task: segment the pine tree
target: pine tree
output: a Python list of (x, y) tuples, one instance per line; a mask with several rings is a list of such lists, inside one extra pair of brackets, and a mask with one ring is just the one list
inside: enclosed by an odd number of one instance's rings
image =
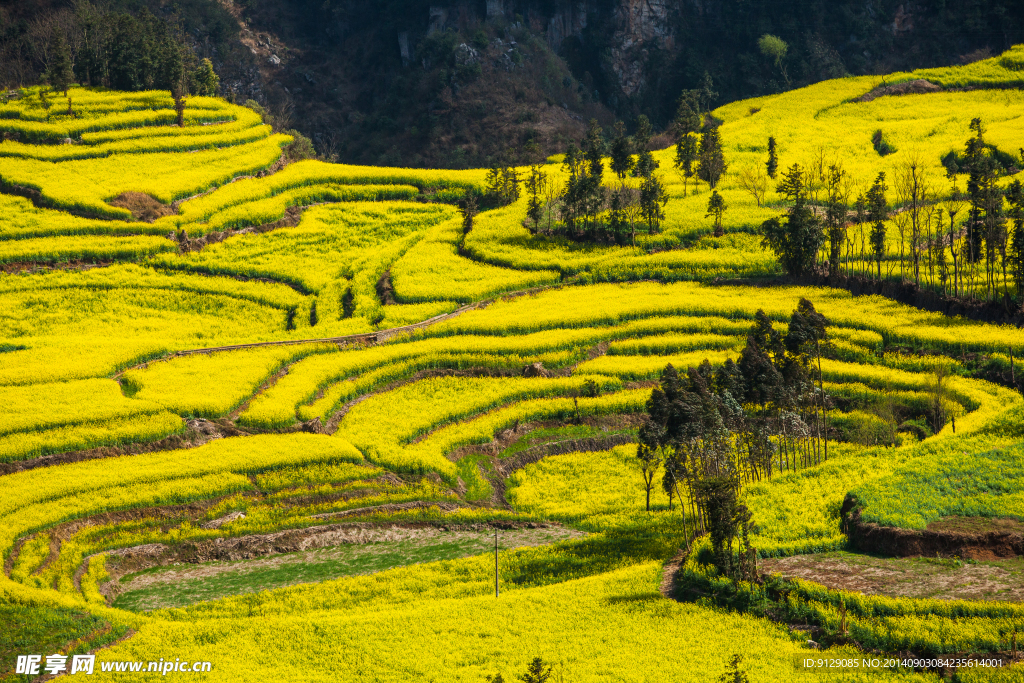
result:
[(635, 164), (633, 157), (633, 142), (627, 134), (625, 124), (621, 121), (617, 121), (614, 130), (615, 136), (612, 143), (610, 152), (611, 162), (610, 166), (612, 170), (621, 181), (632, 171)]
[(774, 137), (770, 136), (768, 139), (768, 160), (766, 163), (768, 177), (775, 181), (777, 176), (778, 166), (777, 145)]
[(681, 97), (675, 120), (676, 140), (676, 153), (674, 163), (675, 168), (682, 172), (684, 183), (684, 196), (687, 196), (687, 186), (689, 179), (693, 177), (695, 172), (694, 165), (698, 158), (698, 148), (696, 135), (700, 128), (700, 117), (697, 111), (698, 105), (695, 97), (692, 93), (688, 92)]
[(728, 208), (722, 196), (714, 189), (708, 203), (706, 217), (714, 216), (715, 220), (715, 228), (713, 233), (715, 237), (720, 237), (724, 235), (724, 230), (722, 224), (722, 218), (724, 213)]
[(583, 205), (585, 201), (586, 183), (586, 171), (583, 156), (574, 142), (570, 141), (563, 159), (563, 168), (568, 175), (565, 185), (560, 195), (561, 203), (559, 217), (563, 224), (565, 231), (573, 235), (583, 214)]
[(697, 173), (698, 177), (708, 183), (713, 190), (727, 167), (724, 156), (717, 122), (708, 114), (705, 118), (698, 153), (698, 164)]
[(868, 210), (867, 218), (872, 224), (870, 239), (873, 255), (877, 263), (878, 280), (881, 281), (881, 266), (886, 250), (886, 229), (885, 222), (888, 218), (887, 200), (885, 194), (888, 188), (885, 184), (885, 173), (880, 171), (867, 195)]
[(464, 200), (460, 204), (460, 213), (462, 217), (462, 237), (459, 245), (460, 250), (464, 245), (466, 238), (473, 228), (474, 224), (474, 219), (478, 212), (478, 207), (476, 197), (474, 193), (468, 193)]
[(550, 678), (552, 674), (552, 667), (548, 666), (546, 669), (543, 660), (539, 657), (535, 657), (528, 666), (525, 674), (519, 676), (519, 680), (523, 683), (546, 683)]
[(641, 178), (639, 194), (639, 206), (641, 215), (647, 223), (650, 235), (657, 232), (664, 217), (663, 207), (668, 203), (668, 195), (660, 179), (654, 175), (654, 171), (658, 168), (659, 164), (647, 148), (652, 135), (652, 127), (646, 115), (639, 115), (637, 125), (637, 130), (634, 137), (637, 154), (637, 159), (633, 171), (634, 175)]
[(737, 654), (731, 658), (727, 671), (718, 678), (719, 683), (749, 683), (749, 679), (746, 673), (739, 668), (742, 661), (742, 656)]
[(72, 59), (65, 34), (62, 29), (56, 29), (52, 35), (50, 49), (51, 58), (45, 76), (47, 81), (55, 91), (62, 91), (66, 98), (68, 89), (74, 77)]
[(826, 199), (825, 226), (828, 234), (829, 246), (829, 275), (835, 275), (839, 273), (840, 265), (841, 249), (846, 239), (846, 223), (848, 192), (844, 187), (846, 172), (838, 162), (830, 166), (825, 178)]
[(585, 229), (593, 237), (596, 230), (596, 219), (604, 203), (605, 195), (605, 189), (602, 184), (604, 166), (602, 161), (606, 151), (606, 146), (602, 135), (603, 131), (596, 119), (592, 119), (582, 145), (582, 151), (586, 166), (586, 174), (583, 184), (583, 214), (586, 223)]
[(783, 179), (777, 187), (777, 192), (795, 203), (789, 210), (784, 222), (775, 217), (762, 223), (759, 231), (762, 236), (762, 246), (772, 251), (790, 275), (801, 276), (810, 272), (813, 268), (816, 256), (824, 240), (821, 223), (816, 215), (807, 204), (807, 194), (803, 171), (798, 164), (794, 164), (784, 175)]
[(1015, 180), (1007, 189), (1006, 198), (1011, 208), (1006, 212), (1013, 224), (1013, 231), (1010, 243), (1010, 268), (1015, 285), (1018, 303), (1024, 301), (1024, 188), (1020, 180)]
[(652, 159), (652, 164), (641, 182), (639, 203), (642, 217), (647, 222), (649, 234), (655, 234), (660, 228), (660, 223), (665, 217), (663, 208), (668, 202), (668, 195), (660, 179), (653, 175), (653, 170), (658, 165)]
[(215, 96), (219, 94), (220, 79), (215, 72), (212, 63), (209, 58), (204, 58), (192, 74), (193, 91), (195, 95), (204, 96)]
[(517, 201), (520, 195), (518, 171), (505, 160), (501, 160), (489, 170), (486, 177), (487, 189), (488, 194), (496, 197), (501, 205), (507, 205)]
[(527, 178), (526, 185), (528, 200), (527, 217), (533, 224), (533, 231), (536, 232), (539, 228), (539, 224), (542, 217), (543, 209), (543, 204), (541, 198), (547, 181), (546, 174), (541, 171), (536, 166), (532, 166), (529, 177)]

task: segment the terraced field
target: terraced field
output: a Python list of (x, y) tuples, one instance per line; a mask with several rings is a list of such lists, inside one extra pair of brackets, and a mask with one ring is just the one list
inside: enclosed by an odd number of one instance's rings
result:
[[(251, 110), (213, 98), (189, 98), (182, 128), (167, 92), (130, 93), (71, 88), (75, 116), (49, 110), (34, 87), (0, 106), (0, 682), (32, 680), (14, 671), (17, 655), (95, 652), (98, 674), (133, 681), (147, 674), (99, 672), (103, 663), (166, 660), (211, 661), (207, 680), (512, 681), (535, 656), (562, 681), (716, 680), (736, 654), (751, 681), (942, 680), (929, 668), (819, 672), (795, 667), (813, 635), (832, 657), (907, 652), (1002, 657), (1000, 669), (960, 668), (957, 681), (1002, 681), (1023, 677), (1015, 642), (1024, 607), (971, 594), (866, 594), (811, 581), (806, 573), (737, 582), (718, 573), (710, 538), (694, 529), (706, 521), (683, 503), (687, 482), (664, 485), (663, 467), (646, 488), (636, 442), (668, 365), (707, 374), (742, 414), (777, 414), (824, 437), (766, 436), (764, 456), (751, 466), (738, 431), (729, 438), (730, 467), (743, 474), (740, 497), (752, 515), (746, 542), (781, 571), (795, 558), (860, 556), (851, 524), (923, 534), (930, 524), (953, 518), (1020, 519), (1021, 395), (1012, 380), (1024, 331), (924, 311), (835, 288), (735, 283), (737, 278), (772, 276), (781, 271), (752, 232), (780, 209), (781, 199), (759, 207), (739, 187), (738, 170), (760, 159), (762, 137), (775, 136), (786, 159), (807, 163), (823, 139), (866, 184), (891, 162), (872, 149), (871, 134), (880, 124), (897, 148), (916, 149), (937, 177), (940, 156), (961, 143), (974, 116), (991, 121), (991, 139), (1010, 151), (1024, 144), (1019, 90), (980, 88), (854, 101), (878, 85), (878, 78), (850, 78), (716, 110), (731, 167), (718, 188), (733, 208), (718, 239), (705, 216), (708, 188), (687, 192), (666, 173), (671, 198), (660, 234), (638, 235), (636, 246), (591, 245), (532, 233), (524, 226), (526, 199), (481, 212), (467, 235), (456, 203), (469, 194), (486, 196), (486, 172), (363, 168), (310, 160), (287, 164), (280, 153), (289, 137), (273, 134)], [(755, 399), (761, 383), (750, 369), (751, 339), (796, 339), (803, 299), (825, 317), (828, 345), (809, 372), (811, 406)], [(998, 61), (889, 79), (929, 78), (944, 87), (1019, 85), (1019, 74)], [(807, 352), (780, 346), (766, 363), (792, 368)], [(739, 371), (734, 396), (716, 379)], [(672, 150), (654, 153), (667, 173)], [(561, 179), (557, 162), (544, 166), (552, 179)]]

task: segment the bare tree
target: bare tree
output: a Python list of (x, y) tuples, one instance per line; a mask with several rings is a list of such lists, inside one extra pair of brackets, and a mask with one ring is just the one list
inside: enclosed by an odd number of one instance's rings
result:
[(901, 277), (903, 273), (904, 238), (908, 242), (907, 246), (909, 251), (911, 271), (915, 284), (920, 285), (920, 262), (922, 223), (922, 213), (931, 195), (931, 188), (925, 172), (925, 166), (919, 155), (913, 154), (905, 157), (895, 168), (894, 183), (897, 196), (897, 204), (901, 205), (903, 210), (895, 217), (901, 236)]
[(746, 167), (740, 171), (739, 178), (741, 187), (754, 197), (758, 207), (762, 207), (768, 186), (768, 178), (765, 170), (761, 164), (757, 164), (752, 167)]

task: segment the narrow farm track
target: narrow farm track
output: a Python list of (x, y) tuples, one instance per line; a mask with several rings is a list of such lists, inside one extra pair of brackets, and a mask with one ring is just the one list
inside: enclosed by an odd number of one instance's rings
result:
[(311, 338), (296, 340), (285, 340), (180, 350), (122, 369), (110, 377), (116, 380), (130, 370), (139, 369), (151, 363), (189, 355), (215, 353), (213, 352), (269, 347), (314, 344), (335, 344), (343, 347), (354, 344), (370, 345), (387, 341), (397, 335), (417, 331), (457, 317), (466, 312), (486, 307), (496, 301), (513, 299), (538, 292), (562, 288), (573, 283), (567, 281), (552, 285), (548, 285), (507, 293), (465, 305), (450, 313), (441, 314), (420, 322), (374, 332), (323, 338)]
[(675, 588), (676, 576), (681, 566), (685, 563), (689, 553), (688, 549), (684, 548), (680, 548), (678, 552), (668, 562), (663, 568), (662, 579), (659, 585), (659, 592), (666, 598), (678, 601), (680, 600)]

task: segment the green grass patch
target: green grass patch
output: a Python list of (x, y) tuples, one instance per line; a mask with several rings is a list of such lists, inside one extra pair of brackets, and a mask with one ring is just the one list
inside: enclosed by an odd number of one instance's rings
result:
[(59, 652), (65, 654), (81, 654), (119, 638), (126, 631), (125, 627), (112, 627), (104, 631), (110, 624), (101, 618), (81, 611), (43, 606), (9, 603), (0, 605), (0, 683), (21, 683), (29, 681), (34, 677), (13, 673), (18, 655), (37, 654), (45, 655)]

